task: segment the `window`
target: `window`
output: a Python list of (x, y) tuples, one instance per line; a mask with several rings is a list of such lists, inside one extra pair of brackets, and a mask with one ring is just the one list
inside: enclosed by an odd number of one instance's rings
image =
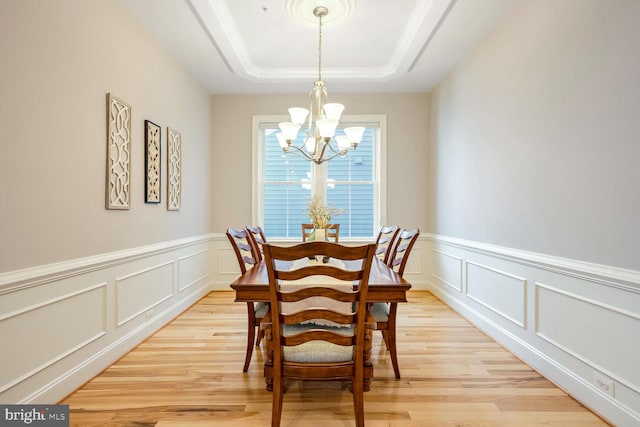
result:
[[(362, 141), (356, 150), (350, 150), (346, 157), (339, 156), (321, 165), (303, 159), (294, 153), (285, 154), (280, 147), (275, 134), (279, 131), (277, 123), (284, 121), (286, 117), (254, 116), (253, 121), (254, 136), (253, 141), (253, 170), (254, 194), (253, 223), (262, 224), (267, 238), (299, 240), (301, 236), (300, 224), (310, 222), (304, 210), (312, 194), (324, 195), (329, 205), (345, 209), (345, 213), (330, 221), (340, 224), (340, 240), (370, 240), (376, 235), (380, 224), (384, 222), (385, 204), (383, 177), (385, 168), (383, 159), (385, 127), (385, 116), (368, 117), (344, 116), (335, 135), (342, 133), (341, 128), (358, 125), (366, 128)], [(295, 143), (300, 144), (302, 138)]]

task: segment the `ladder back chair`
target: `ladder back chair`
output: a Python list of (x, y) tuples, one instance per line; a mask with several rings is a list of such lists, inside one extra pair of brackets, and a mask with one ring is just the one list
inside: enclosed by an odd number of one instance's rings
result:
[(245, 229), (249, 232), (249, 236), (256, 252), (258, 262), (263, 259), (263, 250), (262, 248), (263, 244), (267, 243), (267, 240), (264, 234), (262, 227), (258, 226), (254, 226), (248, 225)]
[(388, 259), (390, 256), (394, 241), (400, 231), (399, 225), (391, 225), (389, 226), (382, 226), (378, 234), (376, 241), (376, 256), (382, 260), (386, 264), (388, 263)]
[[(328, 224), (326, 230), (326, 237), (328, 241), (335, 243), (339, 243), (339, 234), (340, 224)], [(313, 224), (303, 223), (302, 226), (302, 241), (305, 242), (309, 240), (314, 236), (315, 228)]]
[[(258, 261), (258, 256), (254, 247), (251, 241), (250, 233), (245, 229), (239, 229), (227, 228), (226, 235), (235, 253), (239, 266), (241, 274), (247, 273), (247, 267), (252, 268)], [(256, 339), (256, 329), (259, 328), (260, 323), (267, 311), (267, 304), (260, 302), (247, 302), (247, 312), (248, 316), (247, 333), (247, 345), (243, 372), (247, 372), (249, 367), (253, 351), (255, 345), (259, 345), (259, 339), (263, 336), (262, 331), (258, 331)], [(256, 340), (254, 345), (254, 339)]]
[[(376, 329), (381, 331), (385, 344), (390, 354), (393, 368), (396, 379), (401, 379), (398, 361), (396, 345), (396, 333), (397, 303), (382, 303), (374, 303), (371, 308), (371, 312), (376, 322)], [(420, 233), (418, 228), (411, 230), (403, 229), (397, 236), (393, 245), (387, 264), (391, 268), (403, 277), (404, 271), (412, 249)]]
[[(356, 426), (364, 426), (364, 391), (369, 389), (373, 371), (371, 360), (371, 336), (374, 326), (366, 301), (372, 260), (375, 255), (375, 244), (351, 247), (320, 241), (315, 241), (290, 247), (281, 247), (265, 244), (264, 253), (269, 280), (270, 310), (262, 325), (267, 331), (267, 361), (264, 366), (267, 386), (273, 390), (272, 405), (272, 426), (280, 426), (286, 379), (309, 380), (351, 380)], [(309, 306), (303, 305), (307, 298), (325, 297), (327, 302), (323, 307), (316, 306), (316, 300)], [(308, 262), (307, 257), (323, 256), (332, 258), (332, 264)], [(295, 281), (313, 276), (313, 284), (301, 285)], [(295, 264), (299, 260), (306, 261), (301, 266)], [(294, 309), (290, 304), (298, 304)]]

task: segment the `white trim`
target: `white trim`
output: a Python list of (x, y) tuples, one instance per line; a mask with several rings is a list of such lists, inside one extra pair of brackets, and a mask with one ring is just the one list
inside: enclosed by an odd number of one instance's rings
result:
[[(194, 256), (203, 256), (210, 262), (211, 248), (225, 243), (224, 235), (218, 233), (198, 236), (36, 267), (0, 275), (0, 298), (7, 298), (7, 313), (0, 313), (0, 321), (19, 316), (24, 313), (46, 309), (50, 305), (95, 291), (101, 291), (100, 311), (97, 326), (42, 363), (27, 358), (16, 361), (18, 378), (10, 378), (0, 385), (0, 395), (4, 400), (25, 403), (36, 401), (58, 401), (89, 380), (202, 297), (212, 289), (212, 282), (204, 274), (205, 265), (201, 262), (192, 265), (183, 263), (185, 267), (184, 277), (191, 282), (178, 294), (174, 293), (176, 276), (175, 265)], [(126, 327), (118, 318), (118, 282), (161, 269), (167, 269), (166, 282), (171, 281), (169, 290), (156, 297), (152, 295), (145, 296), (145, 301), (137, 301), (146, 307), (126, 320)], [(82, 300), (67, 308), (68, 316), (82, 322), (81, 316), (87, 309)], [(54, 331), (66, 318), (52, 318), (44, 327)], [(24, 329), (25, 325), (17, 324), (15, 334)], [(85, 288), (86, 283), (99, 283)]]
[[(436, 249), (448, 251), (452, 250), (468, 264), (482, 263), (497, 272), (534, 284), (525, 290), (525, 316), (524, 329), (515, 327), (509, 319), (492, 315), (495, 311), (468, 295), (455, 292), (440, 281), (430, 277), (427, 287), (444, 302), (477, 326), (484, 332), (579, 401), (614, 425), (640, 425), (640, 414), (635, 403), (640, 399), (640, 386), (636, 382), (637, 376), (625, 373), (635, 372), (635, 365), (626, 358), (623, 365), (617, 365), (617, 359), (608, 357), (604, 359), (583, 342), (589, 338), (588, 331), (581, 338), (581, 346), (571, 350), (571, 342), (539, 332), (538, 314), (541, 310), (554, 309), (557, 316), (564, 316), (563, 307), (540, 307), (539, 294), (541, 289), (552, 290), (586, 303), (626, 316), (633, 321), (623, 335), (618, 334), (610, 351), (626, 351), (628, 343), (634, 355), (639, 348), (637, 342), (627, 343), (628, 336), (635, 331), (639, 315), (636, 309), (640, 300), (640, 272), (609, 266), (525, 251), (457, 238), (426, 233), (421, 236), (434, 254)], [(594, 373), (605, 375), (612, 380), (616, 390), (615, 397), (600, 390), (594, 383), (593, 377)], [(573, 322), (575, 329), (585, 323), (582, 316), (593, 315), (571, 310), (566, 320)], [(595, 321), (606, 322), (604, 317)], [(540, 284), (546, 282), (553, 286)]]
[[(166, 262), (148, 267), (141, 270), (134, 271), (123, 276), (116, 277), (114, 278), (116, 301), (120, 300), (119, 295), (121, 291), (121, 287), (125, 282), (126, 280), (143, 275), (152, 271), (157, 271), (168, 266), (172, 279), (174, 274), (175, 262), (171, 260)], [(171, 292), (154, 301), (150, 301), (148, 305), (131, 314), (127, 317), (120, 320), (120, 305), (116, 303), (116, 327), (121, 327), (130, 321), (160, 305), (174, 296), (173, 287), (171, 285)]]
[[(522, 277), (505, 272), (476, 262), (468, 261), (464, 262), (466, 274), (465, 292), (466, 296), (475, 301), (479, 304), (523, 329), (526, 329), (526, 318), (527, 314), (526, 305), (527, 283), (528, 285), (527, 279)], [(520, 282), (522, 289), (523, 319), (519, 320), (502, 311), (488, 303), (482, 300), (475, 295), (469, 292), (469, 267), (470, 265), (489, 271)]]
[(582, 261), (568, 259), (555, 256), (531, 252), (458, 238), (441, 236), (424, 232), (423, 237), (429, 240), (481, 253), (488, 253), (495, 257), (499, 257), (525, 265), (543, 269), (613, 287), (633, 292), (640, 293), (640, 271), (626, 269)]
[(170, 241), (97, 255), (49, 264), (27, 269), (12, 271), (0, 274), (0, 295), (30, 287), (37, 286), (107, 268), (154, 255), (171, 251), (201, 243), (207, 243), (215, 234), (207, 234), (198, 236)]
[(437, 297), (459, 313), (494, 340), (506, 348), (556, 385), (608, 421), (621, 426), (639, 425), (640, 417), (628, 407), (608, 395), (602, 393), (586, 380), (542, 351), (475, 310), (458, 298), (453, 298), (439, 287), (432, 285), (431, 290)]
[(432, 277), (456, 291), (462, 293), (463, 291), (463, 282), (462, 278), (463, 270), (463, 258), (441, 251), (432, 248), (431, 253), (433, 254), (437, 254), (445, 256), (459, 262), (458, 269), (458, 279), (460, 287), (456, 287), (454, 283), (450, 283), (449, 281), (442, 277), (441, 277), (434, 272), (433, 262), (435, 258), (433, 255), (431, 258), (431, 277)]
[[(36, 366), (5, 384), (0, 384), (0, 394), (8, 390), (50, 367), (70, 355), (96, 341), (107, 334), (105, 323), (104, 314), (103, 312), (102, 329), (92, 336), (88, 337), (81, 342)], [(34, 311), (59, 302), (99, 289), (103, 289), (103, 303), (106, 291), (107, 283), (103, 282), (92, 286), (56, 297), (43, 302), (24, 307), (9, 313), (0, 317), (0, 322), (20, 315), (25, 313)]]
[(40, 401), (59, 401), (98, 374), (142, 342), (196, 302), (210, 291), (210, 286), (204, 284), (201, 289), (183, 297), (151, 319), (101, 349), (96, 353), (85, 359), (75, 366), (42, 386), (34, 390), (27, 396), (15, 402), (19, 404), (27, 404)]
[[(538, 317), (536, 312), (535, 335), (586, 364), (593, 367), (618, 382), (640, 394), (640, 385), (634, 383), (601, 366), (590, 359), (585, 357), (541, 332), (538, 326)], [(608, 304), (601, 303), (592, 299), (583, 297), (572, 292), (568, 292), (556, 287), (550, 286), (537, 282), (535, 283), (536, 295), (536, 300), (538, 297), (538, 289), (542, 288), (555, 293), (613, 312), (636, 320), (640, 320), (640, 315)]]
[(184, 256), (182, 257), (178, 257), (176, 270), (178, 278), (176, 281), (176, 284), (178, 288), (178, 293), (181, 293), (198, 283), (203, 281), (210, 277), (211, 272), (210, 261), (209, 263), (210, 256), (207, 259), (207, 272), (201, 275), (183, 286), (180, 277), (180, 273), (183, 267), (183, 261), (203, 254), (210, 255), (209, 250), (205, 248), (205, 250), (198, 251)]

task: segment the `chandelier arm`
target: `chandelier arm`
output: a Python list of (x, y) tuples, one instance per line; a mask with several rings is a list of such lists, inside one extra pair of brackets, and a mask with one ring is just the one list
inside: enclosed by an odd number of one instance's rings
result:
[(294, 153), (300, 157), (308, 161), (315, 161), (314, 157), (310, 156), (306, 151), (297, 146), (292, 144), (292, 145), (288, 146), (286, 150), (285, 151), (286, 154), (289, 154), (291, 149), (294, 149), (293, 153)]
[(346, 154), (347, 150), (342, 150), (344, 151), (337, 152), (328, 157), (324, 158), (322, 158), (319, 160), (313, 159), (313, 160), (316, 164), (320, 164), (326, 161), (329, 161), (338, 156)]
[(347, 150), (336, 149), (332, 143), (332, 140), (331, 140), (325, 145), (329, 146), (329, 147), (333, 153), (336, 153), (341, 154), (339, 153), (345, 152), (345, 154)]

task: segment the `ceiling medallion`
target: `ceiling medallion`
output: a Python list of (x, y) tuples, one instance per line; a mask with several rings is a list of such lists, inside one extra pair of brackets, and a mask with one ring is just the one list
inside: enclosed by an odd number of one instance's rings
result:
[(318, 6), (326, 8), (331, 11), (323, 19), (322, 27), (332, 27), (343, 23), (351, 17), (356, 5), (356, 0), (286, 0), (286, 10), (290, 17), (296, 22), (307, 27), (316, 27), (318, 23), (318, 18), (314, 15), (313, 10)]

